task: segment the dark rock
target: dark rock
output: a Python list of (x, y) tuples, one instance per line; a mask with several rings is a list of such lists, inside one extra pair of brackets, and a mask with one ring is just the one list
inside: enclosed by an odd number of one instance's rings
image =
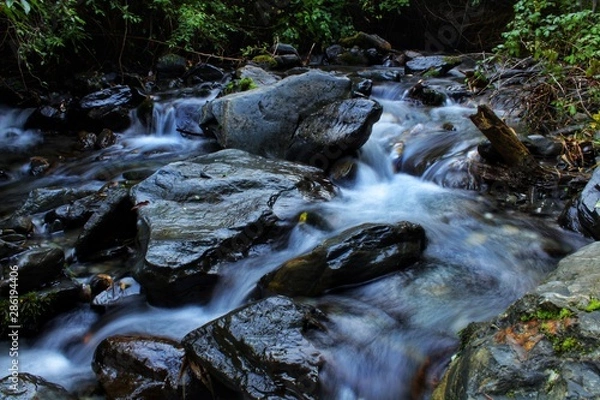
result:
[(347, 230), (332, 238), (326, 240), (310, 252), (287, 261), (260, 280), (259, 286), (268, 292), (272, 292), (289, 296), (317, 296), (333, 288), (366, 282), (391, 272), (407, 268), (420, 258), (421, 253), (425, 247), (425, 233), (422, 227), (406, 222), (395, 225), (364, 224)]
[(432, 399), (464, 399), (479, 398), (485, 395), (493, 398), (584, 399), (600, 399), (600, 308), (597, 303), (597, 295), (600, 291), (600, 243), (596, 242), (585, 247), (562, 260), (556, 270), (534, 291), (520, 299), (493, 321), (471, 325), (463, 334), (463, 349), (452, 363), (442, 382), (435, 392)]
[(598, 240), (600, 239), (600, 214), (598, 210), (600, 207), (600, 169), (596, 169), (591, 178), (579, 196), (570, 203), (565, 209), (559, 218), (559, 222), (562, 226)]
[(422, 73), (427, 72), (436, 76), (443, 76), (453, 68), (463, 63), (460, 57), (441, 56), (437, 55), (435, 56), (418, 56), (406, 62), (406, 66), (407, 73)]
[(408, 97), (418, 101), (425, 105), (434, 106), (441, 106), (445, 103), (446, 99), (446, 95), (430, 87), (422, 81), (420, 81), (408, 90)]
[(201, 63), (194, 66), (188, 70), (183, 75), (183, 79), (187, 81), (195, 84), (205, 82), (222, 82), (227, 75), (222, 69), (210, 64), (206, 63)]
[(162, 80), (165, 79), (171, 79), (178, 78), (182, 77), (185, 73), (187, 69), (187, 62), (185, 58), (181, 56), (174, 54), (167, 54), (160, 57), (157, 62), (155, 67), (157, 74), (157, 78)]
[(345, 52), (345, 50), (341, 45), (337, 44), (330, 46), (325, 50), (326, 57), (330, 64), (338, 64), (339, 62), (338, 57)]
[(104, 149), (115, 144), (116, 142), (116, 137), (115, 133), (111, 130), (106, 128), (104, 128), (99, 134), (95, 143), (95, 147), (98, 149)]
[(84, 189), (67, 189), (61, 188), (57, 189), (39, 188), (31, 191), (22, 207), (15, 212), (15, 216), (28, 216), (50, 210), (57, 207), (75, 200), (89, 195), (95, 192), (94, 190)]
[(0, 228), (3, 232), (2, 231), (2, 236), (9, 231), (21, 234), (27, 234), (31, 233), (34, 229), (32, 217), (16, 214), (9, 218), (0, 222)]
[(25, 249), (18, 244), (13, 243), (9, 241), (6, 241), (0, 238), (0, 259), (3, 259), (7, 257), (10, 257), (24, 250)]
[(326, 106), (304, 119), (296, 130), (292, 143), (286, 154), (288, 160), (300, 161), (326, 170), (339, 158), (351, 154), (364, 145), (370, 136), (373, 124), (378, 121), (383, 111), (382, 105), (370, 99), (357, 98), (337, 101)]
[(129, 110), (140, 104), (145, 98), (138, 92), (125, 85), (118, 85), (89, 94), (83, 97), (78, 104), (82, 114), (79, 123), (84, 129), (93, 130), (97, 129), (99, 123), (104, 128), (119, 131), (125, 130), (130, 125)]
[(206, 299), (218, 275), (218, 267), (221, 262), (241, 257), (257, 245), (279, 235), (281, 229), (292, 229), (283, 224), (286, 218), (290, 218), (305, 201), (326, 200), (333, 197), (333, 187), (317, 169), (289, 162), (270, 160), (233, 149), (167, 165), (146, 180), (132, 188), (132, 195), (137, 206), (140, 225), (138, 239), (145, 250), (144, 260), (137, 269), (137, 278), (152, 303), (176, 304), (187, 299)]
[(369, 97), (371, 94), (373, 85), (373, 81), (369, 79), (363, 79), (353, 85), (353, 93), (360, 96)]
[(18, 374), (6, 376), (0, 380), (0, 398), (4, 399), (17, 400), (78, 400), (75, 396), (70, 394), (65, 388), (56, 384), (49, 382), (42, 378), (25, 372), (18, 372)]
[(75, 251), (78, 259), (84, 260), (95, 252), (114, 246), (121, 240), (131, 238), (135, 236), (136, 218), (135, 212), (132, 210), (133, 204), (130, 200), (128, 190), (123, 187), (109, 188), (106, 192), (100, 192), (99, 195), (102, 201), (87, 221), (75, 244)]
[(50, 105), (44, 105), (37, 108), (34, 111), (27, 120), (23, 129), (40, 129), (46, 131), (55, 131), (64, 129), (68, 127), (68, 116), (67, 103), (68, 102)]
[(385, 40), (377, 35), (373, 34), (368, 34), (363, 32), (359, 32), (352, 36), (340, 39), (339, 43), (344, 47), (349, 48), (356, 46), (362, 49), (366, 49), (375, 48), (378, 52), (386, 53), (392, 50), (390, 43)]
[(211, 398), (210, 392), (197, 381), (191, 384), (192, 376), (188, 368), (184, 367), (184, 351), (176, 341), (164, 338), (135, 336), (113, 336), (101, 341), (95, 352), (92, 367), (108, 398), (117, 400), (122, 399), (151, 400), (155, 399), (176, 400), (184, 398)]
[(97, 139), (97, 135), (95, 133), (86, 131), (79, 131), (77, 136), (78, 142), (78, 147), (82, 150), (94, 150)]
[(120, 106), (131, 104), (135, 99), (137, 94), (129, 87), (124, 85), (119, 85), (104, 89), (87, 95), (82, 98), (79, 103), (79, 107), (84, 110), (90, 110), (102, 108), (114, 108)]
[(555, 157), (561, 155), (565, 147), (559, 142), (546, 137), (541, 135), (529, 135), (524, 141), (525, 146), (527, 147), (532, 154), (541, 156), (546, 157)]
[[(25, 293), (24, 289), (20, 287), (21, 280), (19, 276), (19, 318), (18, 322), (21, 328), (19, 334), (23, 337), (32, 337), (38, 335), (44, 325), (53, 318), (60, 314), (72, 309), (80, 304), (83, 293), (83, 289), (81, 285), (73, 279), (67, 278), (62, 278), (53, 282), (38, 290)], [(0, 336), (5, 338), (11, 320), (9, 323), (0, 324)], [(0, 298), (0, 305), (8, 310), (8, 296), (1, 295)], [(2, 287), (2, 291), (5, 292), (5, 287)]]
[(62, 205), (45, 214), (44, 221), (48, 224), (52, 224), (59, 220), (63, 229), (71, 229), (83, 226), (85, 223), (99, 206), (102, 199), (97, 195), (90, 195), (74, 201), (68, 204)]
[(44, 157), (35, 156), (30, 158), (29, 173), (34, 176), (39, 176), (45, 174), (50, 168), (50, 162)]
[(277, 69), (288, 69), (300, 66), (302, 65), (302, 60), (298, 55), (292, 54), (286, 54), (284, 55), (276, 55), (274, 58), (277, 64)]
[(272, 46), (271, 46), (270, 50), (271, 54), (278, 55), (295, 55), (299, 57), (299, 54), (295, 47), (289, 44), (279, 43), (277, 43)]
[(230, 313), (188, 334), (182, 341), (188, 359), (204, 367), (211, 375), (248, 399), (319, 399), (319, 369), (322, 363), (321, 353), (305, 338), (306, 334), (320, 326), (321, 314), (317, 309), (309, 306), (298, 304), (285, 297), (270, 297)]
[[(65, 256), (62, 249), (55, 247), (42, 247), (31, 249), (19, 254), (18, 258), (10, 264), (18, 266), (18, 277), (19, 291), (25, 292), (30, 291), (51, 283), (52, 282), (63, 275)], [(9, 284), (8, 280), (2, 280), (0, 285), (5, 295)], [(8, 277), (8, 266), (4, 266), (2, 275)]]
[(248, 64), (241, 68), (236, 71), (236, 76), (240, 79), (250, 78), (257, 86), (266, 86), (271, 85), (279, 81), (280, 79), (279, 77), (259, 67), (252, 65)]
[(220, 145), (224, 148), (237, 148), (255, 154), (273, 157), (282, 157), (289, 146), (294, 130), (301, 119), (328, 103), (348, 96), (351, 88), (351, 83), (349, 79), (335, 76), (331, 74), (315, 70), (303, 74), (289, 77), (272, 85), (244, 92), (236, 93), (213, 100), (205, 105), (200, 123), (204, 125), (210, 122), (215, 126), (213, 130)]
[(381, 69), (375, 68), (370, 68), (368, 69), (359, 71), (355, 74), (361, 78), (362, 78), (371, 80), (375, 82), (390, 82), (388, 81), (396, 82), (400, 81), (401, 77), (405, 74), (404, 68), (385, 68)]
[(369, 60), (366, 54), (366, 51), (361, 49), (357, 47), (353, 47), (353, 48), (346, 50), (336, 58), (336, 63), (341, 65), (352, 66), (369, 66)]

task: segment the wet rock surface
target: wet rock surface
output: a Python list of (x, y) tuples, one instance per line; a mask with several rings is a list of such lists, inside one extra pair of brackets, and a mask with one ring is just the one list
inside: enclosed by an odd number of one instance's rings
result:
[(351, 81), (347, 78), (315, 70), (306, 73), (289, 77), (271, 85), (218, 98), (206, 104), (203, 108), (203, 114), (200, 121), (201, 125), (212, 125), (208, 129), (214, 133), (220, 145), (224, 148), (234, 148), (244, 150), (254, 154), (278, 158), (282, 158), (291, 141), (294, 131), (300, 120), (321, 107), (333, 101), (348, 97), (351, 89)]
[(434, 394), (434, 399), (536, 398), (545, 399), (596, 399), (600, 397), (600, 338), (600, 303), (597, 296), (600, 291), (600, 243), (592, 243), (562, 260), (556, 270), (548, 276), (546, 280), (532, 292), (516, 302), (497, 318), (490, 322), (470, 325), (463, 333), (463, 348), (448, 370), (443, 381)]
[(132, 209), (133, 205), (129, 196), (129, 192), (127, 188), (117, 186), (96, 194), (97, 205), (89, 218), (86, 222), (75, 244), (76, 255), (79, 259), (84, 260), (96, 252), (117, 245), (124, 239), (134, 237), (136, 216)]
[(565, 227), (584, 234), (597, 240), (600, 239), (600, 215), (598, 211), (600, 207), (600, 170), (596, 169), (594, 173), (582, 192), (565, 210), (559, 219), (559, 223)]
[(234, 311), (189, 333), (182, 341), (188, 358), (206, 369), (211, 375), (247, 399), (319, 399), (319, 369), (322, 362), (319, 352), (305, 336), (312, 330), (319, 329), (322, 314), (313, 307), (299, 304), (286, 297), (277, 296), (268, 298)]
[(28, 373), (19, 373), (16, 379), (18, 390), (14, 390), (14, 381), (12, 377), (8, 376), (0, 380), (0, 396), (2, 399), (21, 400), (76, 400), (77, 398), (69, 393), (66, 389), (59, 385), (49, 382), (42, 378)]
[(190, 372), (184, 365), (184, 352), (181, 346), (174, 340), (155, 337), (131, 336), (113, 336), (102, 341), (96, 350), (92, 364), (93, 369), (108, 398), (117, 400), (122, 399), (156, 399), (175, 400), (185, 398), (210, 398), (210, 393), (199, 381), (192, 379)]
[[(18, 255), (17, 259), (3, 265), (3, 276), (8, 276), (8, 265), (16, 265), (18, 273), (18, 289), (24, 293), (50, 283), (61, 276), (63, 276), (65, 257), (63, 250), (57, 247), (45, 246), (43, 247), (30, 249)], [(7, 280), (2, 280), (0, 284), (1, 291), (4, 295), (9, 284)]]
[(391, 272), (406, 268), (418, 260), (425, 247), (425, 233), (422, 227), (406, 222), (395, 225), (364, 224), (349, 229), (332, 238), (326, 240), (310, 252), (292, 259), (288, 261), (261, 279), (259, 284), (265, 291), (291, 296), (315, 296), (337, 287), (365, 282)]
[(211, 287), (217, 278), (219, 263), (239, 258), (250, 251), (255, 246), (281, 236), (286, 229), (285, 221), (297, 212), (297, 207), (306, 202), (327, 200), (334, 196), (333, 187), (317, 169), (289, 162), (270, 160), (238, 150), (230, 149), (192, 159), (188, 161), (169, 164), (132, 189), (132, 195), (138, 208), (140, 227), (138, 237), (145, 251), (144, 260), (137, 269), (137, 277), (151, 301), (173, 303), (189, 296), (206, 297), (209, 291), (200, 289)]
[(373, 124), (380, 118), (383, 108), (379, 103), (368, 99), (350, 99), (333, 102), (320, 110), (304, 119), (294, 133), (293, 141), (285, 157), (290, 160), (300, 161), (326, 170), (338, 159), (346, 155), (352, 154), (366, 143), (371, 133)]

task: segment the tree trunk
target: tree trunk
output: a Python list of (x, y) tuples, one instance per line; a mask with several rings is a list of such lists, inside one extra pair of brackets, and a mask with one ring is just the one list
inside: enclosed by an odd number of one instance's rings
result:
[(525, 172), (541, 172), (541, 167), (533, 157), (529, 151), (517, 137), (513, 129), (507, 125), (486, 105), (479, 105), (476, 114), (469, 116), (472, 121), (491, 143), (493, 147), (500, 155), (503, 159), (506, 165), (511, 168), (518, 168)]

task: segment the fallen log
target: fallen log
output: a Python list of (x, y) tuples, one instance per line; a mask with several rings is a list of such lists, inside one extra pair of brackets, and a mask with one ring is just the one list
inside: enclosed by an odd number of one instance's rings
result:
[(479, 105), (476, 114), (468, 116), (476, 126), (491, 143), (493, 148), (498, 152), (506, 165), (510, 168), (518, 169), (525, 173), (543, 173), (542, 168), (522, 142), (518, 138), (514, 130), (498, 117), (488, 105)]

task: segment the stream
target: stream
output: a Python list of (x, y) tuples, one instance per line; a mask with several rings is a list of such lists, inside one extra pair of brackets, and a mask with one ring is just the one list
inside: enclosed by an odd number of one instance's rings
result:
[[(555, 267), (560, 257), (586, 244), (579, 235), (560, 229), (554, 219), (562, 204), (532, 204), (532, 209), (543, 206), (546, 212), (528, 213), (501, 209), (483, 194), (486, 190), (468, 168), (483, 137), (466, 116), (474, 113), (475, 105), (448, 100), (443, 107), (425, 107), (408, 100), (404, 94), (414, 81), (377, 83), (371, 97), (383, 104), (384, 112), (359, 156), (356, 180), (340, 189), (340, 194), (330, 202), (313, 204), (313, 211), (324, 217), (333, 229), (329, 232), (298, 225), (293, 231), (285, 248), (253, 255), (224, 270), (210, 303), (165, 309), (147, 305), (140, 296), (119, 309), (100, 314), (86, 305), (53, 319), (36, 339), (20, 340), (20, 371), (36, 374), (76, 392), (95, 381), (90, 365), (96, 346), (105, 338), (114, 334), (139, 333), (180, 339), (192, 330), (244, 304), (260, 278), (286, 260), (306, 252), (335, 232), (367, 222), (391, 223), (406, 220), (424, 226), (428, 241), (423, 260), (414, 268), (394, 273), (360, 286), (349, 287), (306, 301), (325, 311), (329, 319), (328, 335), (315, 334), (310, 339), (326, 350), (320, 378), (324, 399), (413, 399), (415, 373), (427, 362), (430, 379), (438, 379), (458, 346), (458, 332), (472, 322), (490, 319), (534, 286)], [(116, 145), (92, 152), (69, 150), (75, 139), (58, 136), (46, 136), (22, 128), (30, 110), (0, 109), (0, 144), (2, 177), (0, 215), (5, 216), (21, 204), (31, 190), (43, 187), (99, 188), (128, 171), (155, 169), (170, 162), (217, 150), (213, 139), (180, 133), (176, 124), (182, 115), (216, 96), (216, 92), (206, 97), (156, 96), (152, 123), (144, 125), (134, 113), (132, 127), (119, 133)], [(59, 160), (44, 177), (32, 177), (26, 172), (31, 154)], [(82, 282), (107, 266), (75, 263), (71, 268)], [(37, 224), (35, 240), (62, 243), (65, 233), (48, 233), (41, 219)], [(0, 344), (0, 364), (4, 372), (10, 362), (5, 341)], [(442, 88), (456, 82), (440, 80), (434, 83)]]

